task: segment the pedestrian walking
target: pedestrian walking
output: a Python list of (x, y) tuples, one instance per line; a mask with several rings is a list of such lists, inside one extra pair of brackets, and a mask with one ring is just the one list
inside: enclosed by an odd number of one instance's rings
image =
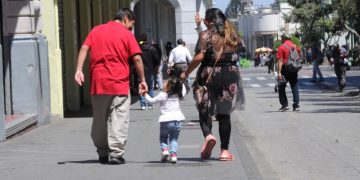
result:
[[(146, 33), (142, 33), (139, 37), (138, 40), (140, 48), (142, 52), (142, 58), (144, 66), (144, 72), (146, 83), (148, 86), (148, 92), (151, 97), (154, 97), (154, 73), (158, 71), (159, 66), (160, 62), (157, 51), (156, 50), (152, 45), (147, 42), (147, 37)], [(141, 110), (145, 110), (147, 106), (149, 110), (153, 110), (153, 105), (146, 103), (144, 96), (140, 95), (139, 96), (140, 106)]]
[(344, 60), (347, 56), (347, 52), (345, 48), (340, 48), (338, 44), (335, 44), (333, 48), (332, 55), (333, 60), (334, 58), (334, 68), (337, 79), (338, 85), (337, 92), (342, 92), (346, 84), (346, 66), (344, 62)]
[(181, 127), (181, 121), (186, 119), (180, 108), (180, 99), (182, 99), (186, 93), (186, 89), (178, 76), (171, 75), (165, 83), (163, 91), (153, 98), (147, 93), (145, 95), (146, 100), (150, 103), (160, 103), (160, 112), (161, 114), (158, 120), (160, 124), (160, 135), (159, 135), (161, 154), (161, 161), (166, 161), (168, 160), (173, 163), (177, 163), (177, 152), (178, 140)]
[(159, 65), (154, 74), (154, 89), (158, 89), (162, 90), (163, 88), (163, 78), (162, 73), (163, 63), (162, 52), (161, 48), (159, 44), (155, 42), (152, 43), (152, 44), (154, 48), (155, 48), (159, 58)]
[[(177, 42), (177, 47), (176, 47), (170, 52), (168, 62), (168, 74), (175, 73), (173, 74), (179, 77), (182, 72), (185, 72), (188, 67), (188, 64), (192, 61), (192, 57), (189, 50), (188, 49), (185, 45), (185, 43), (182, 39), (178, 39)], [(186, 79), (185, 81), (185, 85), (188, 92), (190, 89), (190, 79)]]
[(167, 80), (169, 74), (168, 71), (168, 64), (170, 53), (174, 47), (173, 43), (169, 41), (168, 40), (165, 46), (166, 54), (166, 58), (164, 63), (163, 64), (163, 69), (162, 73), (164, 81), (165, 80)]
[(310, 47), (308, 47), (306, 51), (306, 56), (305, 61), (306, 59), (305, 65), (310, 65), (312, 62), (312, 56), (313, 58), (312, 52), (312, 48)]
[(329, 66), (332, 67), (333, 67), (334, 62), (331, 60), (332, 52), (333, 47), (329, 45), (325, 50), (325, 54), (328, 61)]
[(75, 80), (81, 87), (84, 82), (83, 65), (89, 50), (91, 51), (90, 64), (90, 72), (91, 78), (90, 82), (91, 88), (91, 97), (93, 116), (91, 135), (94, 144), (97, 149), (100, 163), (121, 164), (125, 163), (123, 156), (125, 152), (125, 145), (127, 140), (129, 121), (130, 104), (129, 81), (129, 58), (133, 61), (136, 70), (140, 80), (139, 87), (139, 93), (143, 93), (147, 91), (147, 85), (145, 80), (141, 55), (141, 51), (135, 38), (131, 31), (135, 20), (135, 14), (130, 10), (126, 8), (117, 11), (114, 20), (95, 27), (90, 31), (81, 48), (79, 53)]
[(187, 69), (189, 63), (191, 62), (192, 58), (192, 57), (189, 50), (186, 46), (186, 43), (181, 38), (177, 40), (177, 47), (176, 47), (170, 51), (168, 62), (168, 67), (169, 69), (174, 68), (174, 69), (178, 74), (179, 75)]
[[(240, 71), (236, 64), (238, 60), (237, 50), (243, 45), (241, 40), (234, 28), (227, 19), (222, 11), (216, 8), (211, 8), (206, 11), (204, 23), (208, 29), (201, 32), (195, 50), (195, 55), (187, 70), (180, 75), (184, 81), (194, 69), (200, 64), (193, 86), (193, 91), (199, 113), (199, 120), (203, 135), (205, 139), (201, 149), (201, 159), (209, 159), (213, 148), (216, 143), (216, 139), (212, 134), (212, 122), (215, 118), (219, 123), (219, 129), (221, 145), (220, 146), (221, 149), (220, 160), (233, 160), (236, 158), (228, 151), (231, 131), (230, 113), (236, 108), (242, 108), (244, 104), (245, 99), (240, 75)], [(199, 91), (202, 89), (207, 89), (207, 91)], [(200, 96), (201, 92), (205, 93)]]
[[(312, 55), (313, 73), (312, 80), (309, 82), (320, 82), (324, 81), (324, 79), (321, 71), (319, 67), (319, 65), (323, 63), (323, 61), (324, 57), (322, 52), (319, 46), (320, 45), (314, 45), (313, 49), (312, 50)], [(317, 76), (319, 76), (319, 78), (317, 81)]]
[(285, 111), (289, 110), (288, 104), (288, 100), (286, 94), (286, 85), (288, 81), (289, 83), (292, 91), (293, 97), (293, 111), (300, 111), (299, 101), (298, 72), (296, 71), (290, 71), (290, 70), (286, 68), (286, 64), (288, 63), (291, 53), (298, 53), (298, 56), (301, 56), (301, 51), (299, 47), (298, 47), (290, 41), (290, 36), (285, 33), (281, 35), (282, 44), (278, 49), (276, 56), (278, 67), (278, 80), (279, 84), (278, 89), (279, 95), (279, 99), (281, 106), (282, 107), (278, 110), (284, 112)]

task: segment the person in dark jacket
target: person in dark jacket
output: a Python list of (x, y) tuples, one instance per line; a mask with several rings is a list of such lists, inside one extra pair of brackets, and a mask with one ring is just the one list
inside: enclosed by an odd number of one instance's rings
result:
[(332, 55), (333, 60), (334, 58), (334, 68), (337, 79), (338, 85), (338, 89), (335, 91), (340, 92), (342, 92), (345, 87), (346, 83), (346, 67), (344, 63), (344, 60), (347, 56), (347, 52), (345, 48), (340, 48), (338, 44), (335, 44), (333, 48)]
[[(139, 45), (142, 51), (142, 56), (144, 67), (144, 73), (146, 82), (148, 85), (148, 94), (152, 97), (154, 97), (154, 75), (153, 77), (154, 72), (156, 72), (158, 68), (160, 63), (160, 59), (156, 50), (152, 45), (147, 42), (147, 37), (146, 33), (142, 33), (139, 37), (138, 39)], [(140, 96), (140, 105), (142, 110), (145, 110), (147, 104), (145, 99), (144, 96)], [(149, 104), (147, 109), (152, 110), (153, 106)]]
[(152, 46), (155, 48), (159, 58), (159, 65), (157, 69), (155, 69), (154, 76), (154, 89), (158, 89), (157, 88), (162, 90), (163, 89), (163, 85), (162, 80), (163, 82), (162, 73), (162, 63), (163, 65), (162, 58), (162, 52), (161, 48), (159, 44), (155, 42), (152, 42)]

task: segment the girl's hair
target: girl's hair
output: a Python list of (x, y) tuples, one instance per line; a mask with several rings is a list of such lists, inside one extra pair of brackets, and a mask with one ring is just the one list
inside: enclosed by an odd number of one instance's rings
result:
[(224, 14), (220, 9), (216, 8), (211, 8), (206, 11), (205, 20), (209, 21), (214, 23), (213, 26), (219, 35), (225, 38), (225, 44), (230, 45), (228, 46), (234, 47), (238, 45), (238, 43), (234, 35), (237, 34), (235, 31), (233, 24), (227, 20), (226, 16)]
[(168, 96), (175, 95), (179, 95), (177, 96), (181, 99), (183, 98), (182, 91), (182, 83), (179, 77), (175, 76), (176, 75), (171, 75), (168, 79), (167, 84), (168, 82), (168, 92), (167, 90)]

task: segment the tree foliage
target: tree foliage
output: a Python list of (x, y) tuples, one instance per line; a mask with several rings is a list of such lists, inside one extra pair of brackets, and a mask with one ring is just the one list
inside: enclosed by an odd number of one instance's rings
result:
[(227, 7), (225, 11), (225, 15), (229, 18), (237, 18), (238, 14), (241, 10), (241, 6), (242, 0), (231, 0)]
[(272, 9), (275, 10), (279, 10), (280, 8), (280, 0), (275, 0), (274, 3), (271, 4)]
[[(360, 4), (360, 0), (333, 0), (329, 4), (327, 0), (288, 0), (289, 5), (294, 7), (290, 15), (286, 15), (284, 18), (286, 22), (291, 22), (300, 23), (301, 27), (301, 31), (303, 35), (303, 39), (304, 43), (309, 45), (316, 42), (322, 41), (326, 45), (329, 40), (333, 37), (340, 34), (345, 31), (355, 35), (359, 40), (360, 26), (359, 22), (360, 18), (359, 14)], [(274, 4), (278, 2), (277, 0)], [(326, 36), (323, 34), (326, 33)]]
[(333, 14), (334, 18), (333, 19), (335, 23), (334, 24), (336, 28), (347, 30), (349, 33), (354, 34), (357, 38), (359, 41), (360, 35), (359, 37), (360, 31), (360, 14), (359, 10), (360, 8), (360, 4), (359, 0), (333, 0), (332, 2)]
[(290, 15), (284, 17), (285, 21), (290, 22), (300, 23), (303, 36), (305, 44), (309, 45), (315, 42), (319, 42), (323, 36), (323, 27), (324, 27), (322, 22), (323, 12), (320, 5), (321, 4), (321, 0), (288, 0), (289, 5), (293, 6), (294, 8), (291, 13)]

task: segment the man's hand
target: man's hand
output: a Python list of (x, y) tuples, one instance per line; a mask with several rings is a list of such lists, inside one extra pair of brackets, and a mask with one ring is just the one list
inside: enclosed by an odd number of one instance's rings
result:
[(146, 93), (147, 91), (148, 93), (148, 87), (146, 83), (147, 82), (140, 82), (138, 87), (139, 89), (139, 94), (142, 95)]
[(82, 71), (77, 71), (75, 75), (75, 81), (76, 81), (78, 85), (82, 86), (82, 85), (84, 81), (84, 75)]

